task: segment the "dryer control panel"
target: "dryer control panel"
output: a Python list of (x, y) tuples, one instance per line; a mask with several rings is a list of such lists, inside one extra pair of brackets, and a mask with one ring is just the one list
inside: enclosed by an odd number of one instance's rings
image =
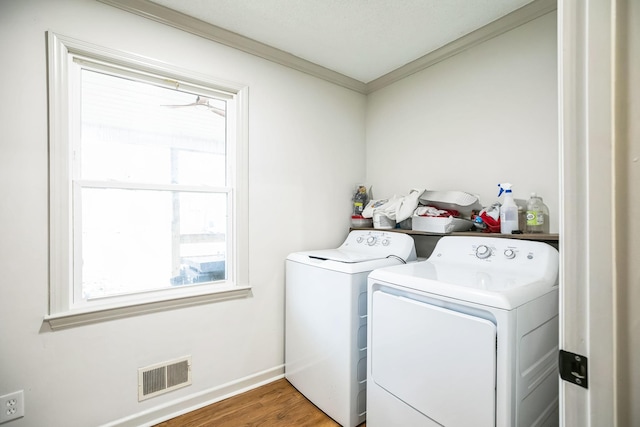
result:
[[(486, 259), (492, 256), (500, 256), (499, 251), (495, 247), (489, 246), (485, 244), (480, 244), (475, 247), (475, 254), (477, 258), (482, 259)], [(518, 246), (506, 247), (508, 248), (503, 249), (502, 253), (506, 259), (515, 259), (519, 253), (521, 248)], [(533, 259), (534, 255), (531, 251), (527, 256), (531, 259)]]
[(435, 263), (450, 263), (459, 264), (470, 267), (475, 266), (490, 270), (497, 269), (518, 269), (524, 273), (529, 272), (543, 271), (550, 267), (553, 269), (557, 269), (558, 252), (554, 247), (542, 242), (494, 237), (446, 236), (439, 240), (429, 260)]

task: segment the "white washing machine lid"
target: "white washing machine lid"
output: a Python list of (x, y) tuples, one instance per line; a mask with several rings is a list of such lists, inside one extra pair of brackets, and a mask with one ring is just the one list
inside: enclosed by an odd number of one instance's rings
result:
[(336, 249), (331, 249), (301, 252), (299, 253), (308, 257), (323, 260), (328, 260), (347, 263), (354, 263), (386, 258), (387, 257), (380, 254), (346, 250), (338, 248)]
[(382, 257), (380, 255), (361, 253), (336, 249), (321, 250), (292, 253), (287, 257), (287, 261), (294, 262), (334, 271), (350, 274), (354, 274), (364, 272), (369, 272), (375, 269), (397, 265), (404, 262), (397, 257)]
[(298, 252), (288, 255), (287, 260), (316, 266), (322, 268), (349, 273), (367, 272), (377, 268), (381, 268), (416, 260), (415, 244), (411, 236), (405, 234), (374, 230), (353, 230), (348, 235), (346, 239), (338, 248)]
[(552, 291), (558, 287), (556, 281), (546, 277), (544, 273), (534, 274), (515, 271), (495, 271), (458, 264), (440, 264), (426, 261), (395, 266), (374, 270), (369, 276), (369, 283), (379, 283), (384, 282), (395, 286), (423, 292), (438, 296), (443, 296), (462, 301), (474, 303), (507, 310), (511, 310)]

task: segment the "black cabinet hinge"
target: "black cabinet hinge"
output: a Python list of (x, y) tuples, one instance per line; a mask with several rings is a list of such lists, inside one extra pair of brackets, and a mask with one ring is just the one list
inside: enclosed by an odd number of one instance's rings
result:
[(566, 381), (570, 382), (585, 388), (588, 388), (588, 362), (587, 357), (562, 350), (559, 350), (559, 370), (561, 378)]

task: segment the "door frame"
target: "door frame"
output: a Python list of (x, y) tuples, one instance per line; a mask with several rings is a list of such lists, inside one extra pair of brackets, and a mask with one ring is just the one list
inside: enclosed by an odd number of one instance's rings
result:
[(614, 203), (616, 184), (614, 177), (615, 136), (615, 108), (616, 32), (620, 17), (616, 15), (616, 2), (625, 0), (558, 0), (559, 71), (560, 202), (560, 245), (561, 249), (560, 272), (560, 348), (588, 357), (589, 389), (565, 381), (561, 382), (560, 390), (561, 426), (616, 426), (616, 325), (615, 236)]

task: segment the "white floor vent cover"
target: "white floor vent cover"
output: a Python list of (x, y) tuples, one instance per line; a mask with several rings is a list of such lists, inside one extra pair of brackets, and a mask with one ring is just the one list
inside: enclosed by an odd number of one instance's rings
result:
[(140, 401), (180, 388), (190, 385), (192, 383), (191, 374), (191, 356), (185, 357), (153, 365), (138, 369), (138, 400)]

